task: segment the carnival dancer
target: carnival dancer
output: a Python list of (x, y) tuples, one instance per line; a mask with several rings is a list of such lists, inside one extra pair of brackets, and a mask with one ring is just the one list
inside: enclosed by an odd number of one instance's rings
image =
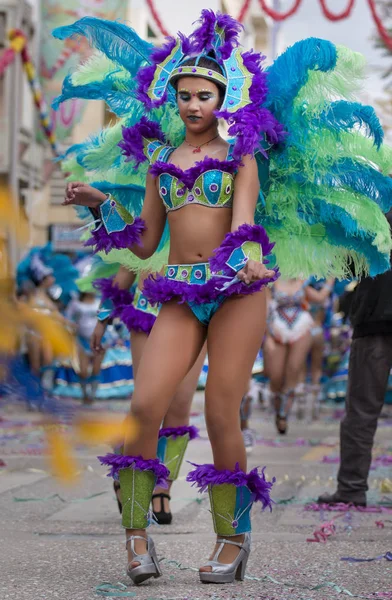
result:
[(78, 345), (78, 373), (80, 386), (82, 390), (83, 404), (90, 404), (94, 401), (99, 382), (99, 376), (101, 371), (101, 367), (105, 354), (106, 348), (101, 344), (100, 352), (92, 354), (90, 346), (90, 339), (93, 333), (96, 322), (96, 316), (99, 305), (99, 300), (94, 293), (86, 292), (81, 292), (78, 298), (71, 301), (67, 307), (65, 313), (65, 317), (74, 324)]
[[(70, 324), (61, 314), (58, 307), (51, 294), (55, 286), (54, 269), (45, 262), (42, 256), (41, 249), (31, 249), (17, 266), (17, 280), (20, 287), (30, 288), (26, 298), (28, 306), (38, 312), (48, 315), (68, 328)], [(39, 377), (45, 389), (52, 390), (53, 386), (54, 367), (54, 359), (52, 349), (45, 339), (30, 328), (26, 328), (24, 339), (30, 369), (35, 376)]]
[(280, 280), (271, 288), (271, 300), (269, 304), (268, 326), (264, 349), (266, 368), (270, 382), (270, 388), (273, 395), (273, 403), (276, 414), (275, 420), (278, 433), (286, 434), (288, 416), (293, 404), (294, 399), (299, 392), (298, 386), (304, 383), (300, 379), (305, 370), (306, 360), (312, 344), (312, 338), (311, 331), (315, 324), (310, 312), (309, 302), (322, 304), (331, 292), (331, 284), (327, 283), (322, 290), (316, 290), (308, 285), (308, 281), (295, 280)]
[[(195, 363), (175, 392), (167, 413), (159, 430), (157, 456), (169, 471), (167, 485), (155, 487), (152, 497), (153, 520), (159, 525), (169, 525), (172, 521), (172, 514), (170, 508), (170, 492), (173, 483), (178, 477), (189, 441), (198, 437), (198, 428), (189, 425), (191, 405), (206, 352), (205, 346)], [(135, 274), (121, 266), (118, 273), (113, 279), (100, 279), (95, 281), (95, 287), (101, 291), (103, 300), (98, 315), (98, 320), (91, 339), (91, 347), (94, 353), (99, 355), (103, 351), (102, 340), (108, 323), (112, 317), (119, 317), (131, 333), (131, 347), (134, 378), (136, 379), (138, 368), (146, 342), (159, 313), (159, 307), (153, 306), (143, 294), (144, 274), (139, 277), (137, 286), (133, 299), (127, 292), (135, 281)], [(122, 514), (122, 503), (120, 483), (116, 478), (113, 483), (120, 512)]]
[[(159, 427), (179, 383), (191, 368), (207, 338), (209, 370), (206, 392), (206, 422), (213, 450), (214, 465), (196, 465), (187, 479), (209, 493), (214, 526), (219, 539), (211, 560), (199, 570), (202, 582), (225, 583), (244, 578), (250, 551), (250, 510), (256, 500), (269, 507), (271, 485), (257, 469), (246, 474), (246, 457), (238, 418), (240, 405), (265, 326), (265, 286), (278, 277), (277, 267), (267, 269), (263, 262), (273, 249), (261, 222), (266, 225), (274, 242), (277, 264), (284, 269), (284, 278), (344, 276), (351, 258), (357, 271), (377, 273), (388, 269), (391, 235), (382, 211), (390, 207), (392, 182), (378, 170), (379, 164), (385, 173), (391, 167), (387, 152), (382, 149), (382, 132), (373, 109), (335, 98), (350, 96), (360, 75), (361, 58), (324, 41), (311, 38), (293, 46), (263, 74), (259, 55), (239, 49), (240, 25), (231, 17), (204, 10), (199, 25), (190, 38), (169, 39), (164, 48), (154, 50), (124, 25), (88, 18), (56, 31), (57, 37), (84, 34), (109, 58), (107, 77), (100, 72), (78, 87), (72, 77), (66, 80), (60, 101), (75, 95), (106, 98), (111, 106), (122, 106), (130, 118), (120, 146), (138, 175), (146, 174), (144, 200), (133, 202), (130, 190), (127, 208), (117, 196), (77, 182), (68, 185), (65, 203), (89, 206), (96, 221), (91, 243), (100, 251), (126, 247), (143, 260), (157, 250), (167, 219), (171, 236), (169, 262), (165, 276), (148, 277), (143, 286), (147, 298), (163, 305), (141, 357), (131, 411), (141, 425), (137, 441), (125, 440), (123, 456), (110, 455), (100, 458), (120, 480), (123, 497), (123, 524), (127, 531), (128, 574), (135, 583), (161, 575), (154, 543), (146, 533), (149, 506), (155, 483), (167, 477), (167, 470), (155, 457)], [(184, 126), (181, 139), (173, 147), (160, 129), (169, 135), (178, 115)], [(230, 141), (226, 142), (218, 134), (218, 116), (228, 120)], [(115, 169), (129, 166), (116, 158)], [(269, 189), (267, 154), (270, 160)]]

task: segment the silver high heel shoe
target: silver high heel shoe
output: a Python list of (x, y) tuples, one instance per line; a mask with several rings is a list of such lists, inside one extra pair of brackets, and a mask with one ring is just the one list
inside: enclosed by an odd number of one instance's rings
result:
[[(157, 578), (162, 575), (157, 556), (154, 543), (150, 536), (144, 537), (136, 535), (131, 535), (126, 541), (126, 549), (129, 542), (131, 543), (131, 550), (134, 557), (131, 562), (140, 562), (139, 566), (133, 568), (128, 565), (127, 570), (127, 574), (136, 585), (141, 583), (152, 577)], [(147, 542), (147, 553), (143, 554), (136, 554), (134, 543), (135, 539), (141, 539)]]
[[(228, 539), (218, 538), (217, 543), (221, 544), (220, 545), (212, 560), (209, 561), (204, 565), (212, 567), (211, 572), (199, 572), (200, 580), (203, 583), (214, 583), (218, 584), (227, 583), (231, 583), (235, 580), (243, 581), (245, 577), (246, 567), (250, 552), (251, 540), (251, 535), (248, 531), (245, 535), (243, 543), (235, 542)], [(234, 545), (240, 548), (240, 552), (234, 561), (230, 564), (225, 564), (218, 562), (219, 556), (225, 544), (229, 544)]]

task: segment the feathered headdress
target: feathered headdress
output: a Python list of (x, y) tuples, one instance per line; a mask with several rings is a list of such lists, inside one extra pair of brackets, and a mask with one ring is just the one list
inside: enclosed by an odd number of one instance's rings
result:
[[(221, 108), (216, 112), (216, 117), (225, 119), (229, 125), (228, 134), (236, 138), (233, 157), (238, 158), (246, 154), (252, 154), (258, 150), (263, 151), (263, 141), (271, 145), (278, 143), (284, 136), (283, 128), (268, 109), (263, 107), (268, 92), (266, 75), (260, 66), (265, 57), (251, 51), (243, 53), (239, 47), (239, 35), (243, 27), (232, 17), (204, 9), (199, 20), (199, 25), (188, 38), (179, 32), (177, 39), (170, 37), (164, 46), (153, 52), (150, 57), (152, 64), (141, 69), (138, 75), (138, 97), (149, 111), (167, 102), (170, 87), (182, 76), (192, 76), (206, 78), (226, 88)], [(217, 63), (218, 69), (207, 68), (198, 64), (200, 57), (210, 58)], [(193, 58), (197, 60), (188, 61)], [(186, 64), (192, 62), (196, 64)]]

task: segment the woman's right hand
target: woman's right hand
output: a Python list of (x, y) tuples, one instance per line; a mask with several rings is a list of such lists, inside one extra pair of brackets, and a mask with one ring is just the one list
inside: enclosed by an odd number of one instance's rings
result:
[(90, 341), (90, 345), (91, 349), (95, 355), (99, 354), (104, 352), (104, 349), (102, 345), (102, 339), (105, 333), (108, 322), (107, 318), (106, 320), (102, 321), (98, 320), (94, 330)]
[(67, 184), (65, 198), (62, 204), (64, 206), (71, 205), (71, 204), (84, 206), (96, 209), (107, 199), (107, 196), (102, 192), (86, 183), (78, 182), (72, 182)]

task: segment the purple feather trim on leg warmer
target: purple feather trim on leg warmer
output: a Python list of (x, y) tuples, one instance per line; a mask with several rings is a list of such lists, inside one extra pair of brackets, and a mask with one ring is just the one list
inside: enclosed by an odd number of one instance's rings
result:
[(155, 315), (148, 313), (142, 311), (137, 309), (131, 304), (130, 305), (123, 307), (119, 314), (116, 313), (116, 316), (118, 316), (127, 328), (129, 330), (146, 333), (148, 335), (151, 331), (156, 319)]
[(214, 255), (208, 260), (212, 271), (217, 272), (222, 271), (226, 274), (232, 275), (233, 271), (226, 263), (233, 251), (240, 247), (244, 242), (255, 242), (260, 244), (263, 256), (270, 254), (275, 244), (270, 242), (267, 234), (264, 228), (259, 225), (242, 224), (236, 231), (227, 233), (220, 246), (214, 250)]
[(169, 475), (169, 470), (157, 459), (144, 459), (140, 456), (126, 456), (110, 453), (106, 455), (97, 457), (101, 464), (111, 467), (108, 477), (113, 477), (117, 476), (120, 470), (129, 468), (142, 471), (152, 471), (156, 478), (157, 478), (156, 485), (162, 485), (164, 486)]
[(173, 437), (175, 438), (183, 436), (187, 434), (189, 435), (189, 439), (192, 440), (199, 437), (199, 430), (194, 426), (181, 426), (179, 427), (161, 428), (159, 432), (159, 438), (164, 437)]
[(118, 285), (113, 282), (113, 277), (108, 278), (102, 278), (98, 279), (93, 282), (93, 287), (101, 292), (101, 297), (103, 302), (108, 299), (111, 300), (115, 308), (125, 306), (132, 303), (133, 299), (133, 295), (126, 289), (120, 289)]
[(272, 502), (270, 495), (272, 487), (276, 480), (274, 477), (270, 482), (266, 481), (264, 472), (265, 466), (259, 473), (258, 468), (253, 469), (247, 474), (241, 470), (237, 462), (234, 471), (228, 469), (218, 470), (211, 464), (198, 465), (191, 463), (196, 468), (192, 471), (188, 473), (186, 480), (199, 488), (200, 493), (206, 491), (209, 486), (228, 484), (238, 487), (247, 486), (254, 496), (254, 502), (262, 502), (263, 510), (268, 507), (272, 511)]
[(136, 216), (133, 223), (128, 225), (121, 231), (113, 232), (109, 234), (106, 230), (103, 224), (91, 232), (92, 237), (83, 245), (88, 246), (95, 246), (94, 252), (104, 251), (107, 255), (112, 249), (126, 249), (135, 244), (140, 245), (142, 234), (146, 228), (144, 220)]

